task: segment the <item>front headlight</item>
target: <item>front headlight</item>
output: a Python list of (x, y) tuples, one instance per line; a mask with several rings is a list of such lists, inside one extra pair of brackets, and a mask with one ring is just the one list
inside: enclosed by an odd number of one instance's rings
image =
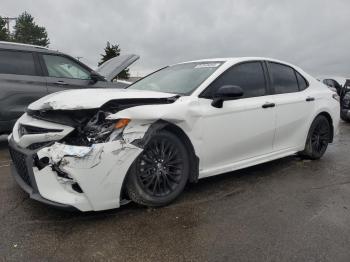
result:
[(130, 119), (124, 118), (125, 119), (120, 119), (116, 122), (115, 127), (117, 129), (125, 128), (129, 123), (130, 121)]
[(130, 120), (131, 119), (120, 119), (115, 123), (114, 128), (114, 132), (113, 130), (110, 136), (108, 141), (114, 141), (120, 139), (123, 132), (126, 126), (129, 124)]
[(95, 115), (93, 116), (83, 129), (82, 132), (86, 138), (89, 144), (102, 143), (119, 139), (124, 129), (129, 123), (131, 119), (125, 119), (111, 120), (107, 118), (110, 113), (108, 112), (100, 111)]

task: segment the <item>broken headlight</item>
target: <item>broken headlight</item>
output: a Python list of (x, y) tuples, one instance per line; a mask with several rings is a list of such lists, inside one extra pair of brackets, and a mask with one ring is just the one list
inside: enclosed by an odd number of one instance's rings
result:
[(114, 141), (120, 139), (123, 132), (125, 128), (128, 124), (130, 121), (130, 119), (120, 119), (115, 123), (114, 128), (114, 130), (113, 131), (109, 137), (109, 141)]
[(110, 113), (102, 111), (100, 111), (85, 125), (83, 132), (90, 144), (99, 143), (116, 140), (120, 138), (123, 131), (130, 121), (129, 119), (109, 120), (107, 118)]

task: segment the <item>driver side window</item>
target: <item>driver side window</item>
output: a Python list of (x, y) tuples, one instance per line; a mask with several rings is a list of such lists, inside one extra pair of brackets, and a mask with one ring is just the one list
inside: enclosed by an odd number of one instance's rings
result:
[(44, 62), (45, 62), (48, 73), (48, 76), (52, 77), (67, 78), (78, 79), (89, 80), (90, 78), (90, 72), (84, 68), (74, 61), (66, 57), (57, 55), (43, 55)]
[(203, 96), (208, 98), (213, 97), (217, 89), (225, 85), (235, 85), (241, 87), (244, 93), (243, 98), (257, 97), (266, 95), (266, 83), (263, 68), (261, 62), (247, 62), (232, 66), (232, 67), (227, 70), (216, 79), (204, 92)]

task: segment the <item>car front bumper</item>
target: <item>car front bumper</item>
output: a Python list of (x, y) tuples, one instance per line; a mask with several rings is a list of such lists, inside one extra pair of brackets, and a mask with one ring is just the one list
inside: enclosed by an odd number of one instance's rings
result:
[[(21, 148), (11, 136), (9, 142), (9, 149), (13, 162), (12, 173), (19, 185), (29, 194), (31, 198), (58, 208), (70, 210), (76, 209), (82, 211), (96, 211), (117, 208), (120, 206), (120, 197), (122, 193), (122, 186), (126, 175), (130, 166), (142, 150), (142, 149), (132, 145), (127, 145), (122, 141), (115, 141), (102, 144), (96, 144), (90, 148), (77, 146), (68, 146), (64, 144), (55, 143), (37, 150), (33, 150)], [(46, 158), (47, 163), (43, 168), (35, 162)], [(78, 185), (79, 190), (74, 189), (74, 185)]]
[(40, 194), (36, 182), (33, 171), (33, 164), (35, 152), (33, 150), (23, 149), (16, 145), (12, 137), (9, 141), (9, 150), (13, 161), (11, 165), (11, 172), (16, 181), (23, 190), (28, 193), (31, 198), (45, 204), (52, 206), (56, 208), (72, 211), (77, 210), (76, 208), (70, 205), (55, 202), (44, 198)]

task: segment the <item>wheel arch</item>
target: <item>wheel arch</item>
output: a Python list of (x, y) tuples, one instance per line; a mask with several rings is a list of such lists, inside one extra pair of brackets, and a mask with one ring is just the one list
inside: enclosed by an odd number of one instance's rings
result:
[(190, 159), (190, 169), (189, 182), (194, 183), (198, 182), (199, 172), (199, 159), (195, 152), (195, 151), (194, 147), (191, 141), (185, 132), (178, 126), (172, 123), (165, 121), (163, 121), (167, 123), (166, 124), (162, 129), (163, 129), (172, 133), (178, 136), (183, 142), (188, 151)]
[[(178, 126), (170, 122), (163, 120), (158, 120), (151, 125), (146, 133), (142, 139), (133, 142), (131, 143), (137, 146), (143, 148), (144, 145), (148, 143), (149, 139), (151, 138), (155, 131), (161, 130), (165, 130), (172, 133), (180, 138), (183, 142), (185, 146), (188, 151), (190, 159), (190, 171), (189, 178), (188, 182), (192, 183), (196, 183), (198, 181), (199, 173), (199, 159), (195, 152), (194, 146), (189, 138), (185, 132)], [(130, 165), (129, 169), (123, 180), (122, 187), (120, 193), (120, 203), (128, 197), (126, 191), (126, 185), (125, 185), (129, 171), (132, 165)]]
[(330, 113), (324, 110), (319, 112), (318, 112), (314, 118), (313, 119), (310, 125), (309, 130), (313, 122), (317, 117), (322, 115), (322, 116), (326, 117), (331, 127), (331, 134), (330, 143), (332, 143), (334, 138), (334, 126), (332, 117)]
[(323, 111), (319, 113), (315, 118), (321, 115), (327, 118), (327, 120), (328, 120), (331, 127), (331, 134), (330, 143), (332, 143), (334, 138), (334, 127), (333, 120), (331, 116), (328, 112), (324, 111)]

